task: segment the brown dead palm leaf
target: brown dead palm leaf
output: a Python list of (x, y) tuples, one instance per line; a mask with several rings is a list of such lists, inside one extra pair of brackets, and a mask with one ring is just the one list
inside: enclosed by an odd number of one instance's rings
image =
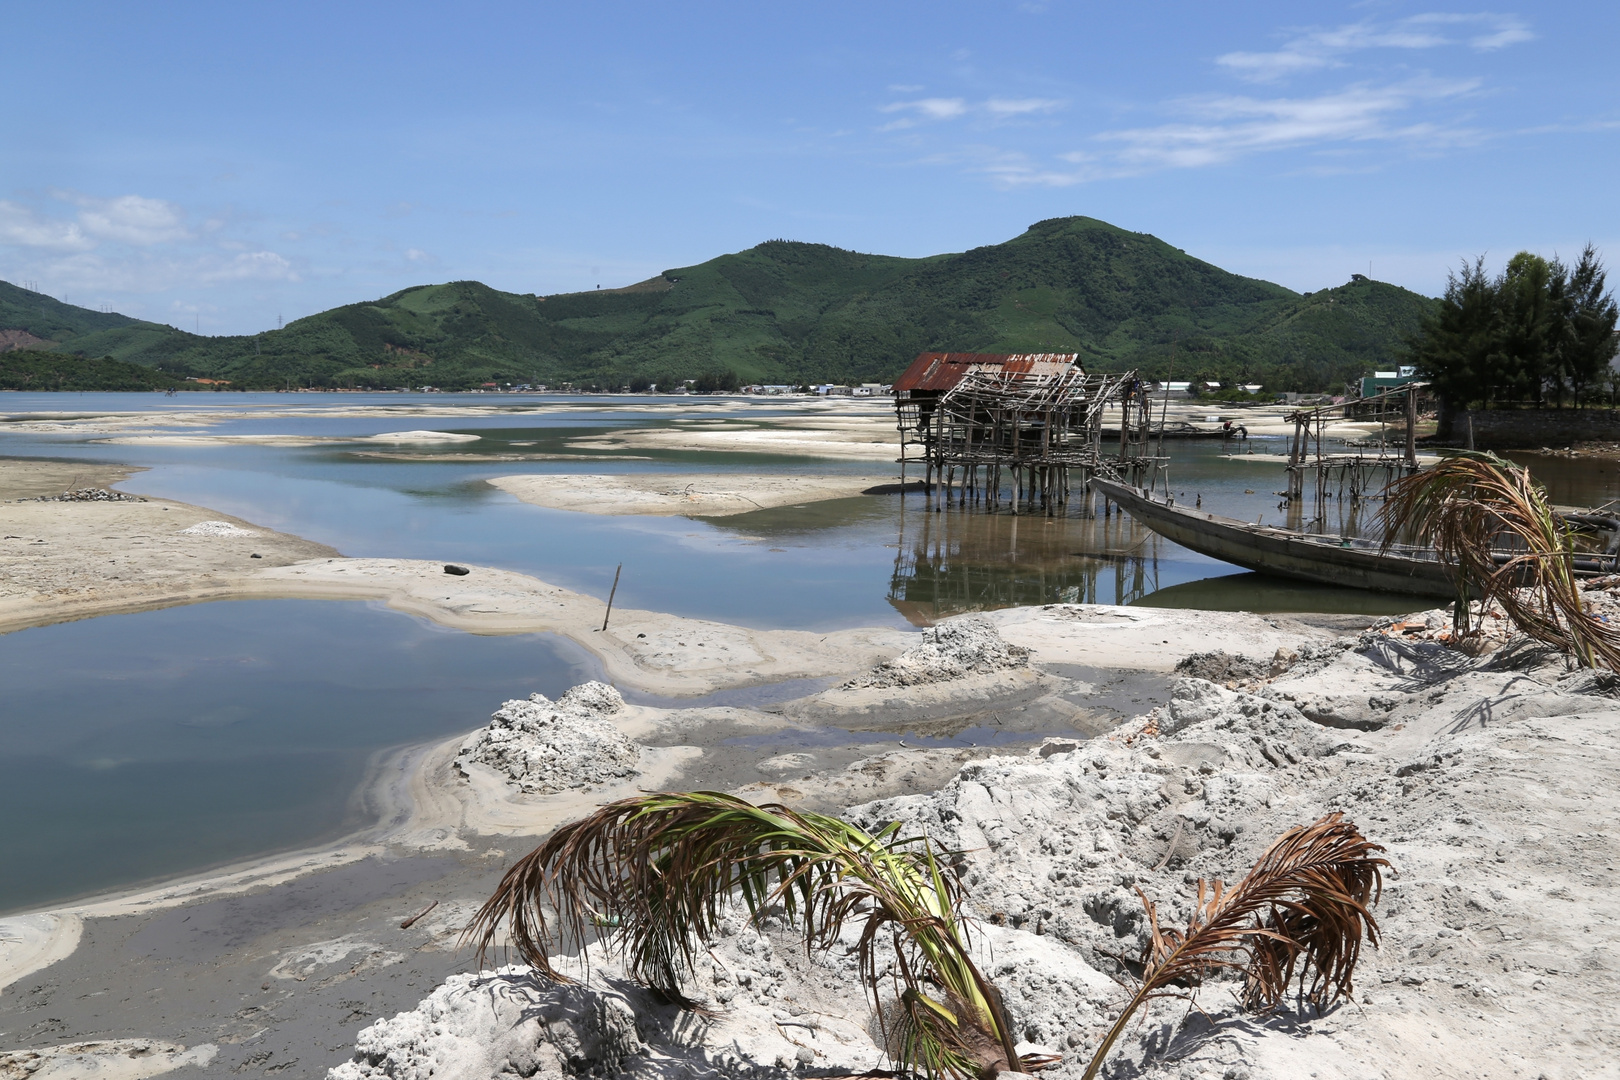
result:
[(1094, 1080), (1112, 1047), (1139, 1008), (1151, 1000), (1169, 997), (1186, 999), (1205, 977), (1220, 970), (1239, 971), (1244, 977), (1243, 1006), (1252, 1010), (1269, 1010), (1280, 1003), (1297, 977), (1301, 991), (1318, 1010), (1352, 994), (1352, 980), (1364, 938), (1376, 947), (1379, 932), (1370, 908), (1378, 902), (1386, 860), (1373, 854), (1385, 849), (1369, 841), (1338, 812), (1307, 826), (1290, 830), (1272, 844), (1237, 885), (1227, 890), (1220, 881), (1198, 883), (1198, 902), (1186, 930), (1161, 928), (1155, 904), (1140, 893), (1152, 932), (1139, 986), (1097, 1049), (1083, 1080)]
[(548, 959), (561, 937), (587, 947), (598, 936), (624, 956), (628, 975), (680, 1002), (699, 950), (714, 938), (732, 900), (740, 899), (756, 919), (778, 905), (812, 951), (832, 947), (847, 925), (861, 928), (857, 949), (863, 984), (876, 1005), (887, 989), (895, 1007), (878, 1011), (902, 1068), (934, 1077), (963, 1078), (1023, 1070), (1010, 1020), (997, 990), (971, 960), (956, 878), (942, 870), (926, 838), (899, 838), (897, 824), (875, 836), (839, 819), (772, 804), (760, 806), (716, 792), (649, 793), (616, 802), (562, 828), (511, 868), (468, 928), (483, 962), (505, 925), (511, 946), (544, 977), (567, 982)]
[(1526, 470), (1491, 454), (1459, 453), (1430, 468), (1397, 481), (1389, 490), (1384, 510), (1385, 550), (1402, 534), (1413, 534), (1432, 544), (1441, 560), (1451, 567), (1458, 591), (1455, 630), (1460, 637), (1472, 632), (1468, 601), (1471, 596), (1500, 606), (1518, 630), (1571, 656), (1582, 666), (1620, 670), (1620, 632), (1586, 610), (1574, 566), (1574, 538)]

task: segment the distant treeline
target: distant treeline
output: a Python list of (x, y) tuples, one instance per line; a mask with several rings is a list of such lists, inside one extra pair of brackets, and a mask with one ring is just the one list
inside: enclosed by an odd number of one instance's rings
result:
[(1606, 272), (1596, 250), (1589, 244), (1573, 267), (1526, 252), (1516, 254), (1495, 278), (1486, 273), (1482, 257), (1450, 276), (1445, 296), (1414, 339), (1411, 357), (1421, 374), (1429, 378), (1448, 412), (1473, 405), (1580, 403), (1600, 390), (1605, 400), (1611, 400), (1619, 382), (1609, 366), (1620, 344), (1615, 334), (1620, 310), (1606, 284)]
[(45, 391), (132, 391), (162, 389), (202, 388), (142, 366), (105, 357), (88, 359), (69, 354), (23, 349), (0, 353), (0, 390)]

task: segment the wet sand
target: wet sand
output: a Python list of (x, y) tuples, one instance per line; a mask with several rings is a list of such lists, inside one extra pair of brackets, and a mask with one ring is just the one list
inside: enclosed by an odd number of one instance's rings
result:
[[(629, 721), (647, 745), (641, 777), (617, 790), (514, 799), (499, 784), (462, 780), (449, 768), (457, 739), (403, 750), (381, 763), (364, 796), (379, 825), (346, 840), (0, 922), (0, 1051), (106, 1042), (59, 1058), (51, 1070), (84, 1060), (129, 1066), (129, 1039), (169, 1048), (136, 1055), (143, 1075), (201, 1064), (208, 1075), (240, 1069), (277, 1076), (318, 1076), (343, 1056), (357, 1026), (407, 1007), (468, 960), (454, 933), (510, 858), (557, 823), (635, 787), (693, 782), (825, 808), (933, 787), (991, 746), (906, 747), (908, 731), (947, 737), (999, 708), (1014, 720), (1001, 748), (1028, 744), (1053, 731), (1104, 728), (1119, 716), (1085, 708), (1088, 684), (1055, 671), (1063, 664), (1151, 673), (1127, 691), (1137, 699), (1165, 693), (1164, 673), (1188, 645), (1327, 635), (1328, 629), (1246, 615), (1103, 609), (1081, 616), (1056, 607), (995, 613), (1010, 640), (1029, 645), (1054, 674), (909, 694), (911, 709), (892, 713), (882, 695), (823, 692), (802, 709), (719, 707), (673, 711), (635, 706)], [(463, 577), (424, 561), (343, 558), (323, 547), (198, 507), (156, 499), (143, 502), (7, 502), (9, 528), (27, 543), (6, 562), (0, 626), (12, 629), (109, 612), (240, 597), (367, 598), (478, 634), (559, 631), (594, 652), (619, 686), (675, 698), (787, 680), (842, 678), (894, 655), (917, 639), (904, 631), (869, 628), (824, 634), (757, 630), (639, 610), (617, 610), (604, 634), (602, 601), (513, 572), (473, 565)], [(30, 461), (0, 463), (0, 492), (15, 501), (65, 489), (113, 484), (129, 470)], [(435, 913), (406, 932), (397, 923), (435, 899)], [(825, 737), (827, 724), (869, 734)], [(220, 522), (213, 534), (182, 531), (203, 522)]]
[(161, 499), (106, 501), (36, 501), (72, 489), (104, 489), (138, 470), (114, 466), (3, 459), (0, 466), (0, 632), (101, 614), (146, 609), (234, 595), (236, 583), (263, 567), (274, 567), (337, 554), (331, 548), (207, 509)]
[(487, 482), (530, 504), (556, 509), (608, 515), (639, 515), (707, 517), (731, 516), (769, 508), (857, 496), (895, 485), (897, 477), (826, 475), (762, 475), (750, 473), (661, 473), (653, 474), (591, 474), (521, 475), (492, 478)]
[[(476, 968), (458, 933), (509, 862), (557, 825), (639, 789), (701, 785), (828, 810), (867, 799), (923, 791), (946, 781), (964, 762), (991, 754), (992, 748), (905, 749), (903, 732), (894, 739), (785, 756), (758, 738), (804, 726), (777, 712), (727, 707), (675, 710), (630, 705), (620, 723), (624, 732), (645, 742), (639, 776), (610, 788), (523, 797), (475, 766), (469, 778), (451, 765), (465, 736), (399, 751), (380, 764), (363, 797), (380, 824), (343, 842), (247, 863), (127, 893), (60, 906), (50, 911), (0, 921), (0, 1069), (23, 1067), (27, 1052), (73, 1044), (81, 1070), (127, 1065), (128, 1041), (169, 1049), (142, 1057), (148, 1075), (201, 1064), (201, 1074), (317, 1077), (348, 1056), (355, 1030), (377, 1018), (408, 1009), (451, 974)], [(432, 904), (434, 910), (408, 929), (399, 924)]]
[[(518, 798), (487, 777), (464, 780), (449, 765), (461, 738), (401, 750), (381, 762), (362, 796), (378, 825), (344, 840), (0, 922), (0, 1053), (73, 1046), (41, 1064), (35, 1076), (80, 1075), (94, 1063), (98, 1075), (250, 1075), (318, 1077), (347, 1056), (358, 1027), (413, 1006), (445, 977), (472, 965), (457, 933), (508, 862), (556, 824), (637, 787), (699, 785), (830, 810), (875, 798), (932, 791), (974, 757), (1030, 746), (1054, 731), (1096, 735), (1144, 704), (1167, 700), (1171, 666), (1186, 653), (1215, 647), (1253, 653), (1331, 636), (1345, 621), (1056, 604), (990, 614), (1008, 641), (1032, 649), (1037, 672), (896, 693), (830, 689), (783, 707), (634, 708), (626, 720), (646, 746), (640, 777), (615, 789)], [(8, 530), (28, 544), (1, 563), (0, 628), (13, 629), (116, 611), (246, 597), (369, 599), (472, 633), (560, 632), (598, 655), (612, 680), (626, 688), (678, 699), (790, 680), (841, 679), (895, 655), (917, 638), (893, 629), (865, 628), (824, 634), (759, 630), (641, 610), (616, 610), (604, 633), (602, 600), (509, 571), (474, 565), (454, 576), (434, 561), (343, 558), (329, 549), (198, 507), (155, 499), (143, 502), (7, 502)], [(34, 462), (0, 462), (0, 494), (15, 501), (66, 488), (113, 484), (129, 470)], [(976, 724), (1012, 729), (996, 747), (961, 744)], [(933, 750), (907, 746), (913, 731), (956, 742)], [(398, 924), (433, 901), (439, 906), (407, 930)], [(23, 1058), (0, 1058), (0, 1068), (31, 1068)]]

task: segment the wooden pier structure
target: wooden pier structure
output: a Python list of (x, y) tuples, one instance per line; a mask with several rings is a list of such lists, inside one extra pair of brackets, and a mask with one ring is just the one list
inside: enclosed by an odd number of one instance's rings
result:
[[(1153, 446), (1148, 390), (1134, 372), (1088, 375), (1076, 354), (923, 353), (894, 384), (902, 481), (909, 465), (922, 464), (928, 491), (939, 494), (940, 509), (953, 497), (962, 508), (971, 503), (987, 510), (1055, 514), (1076, 487), (1087, 492), (1090, 478), (1099, 474), (1150, 487), (1166, 457)], [(1117, 428), (1104, 440), (1104, 420), (1107, 413), (1117, 414)]]
[[(1289, 444), (1287, 491), (1280, 493), (1292, 508), (1301, 508), (1308, 489), (1314, 499), (1308, 524), (1326, 520), (1325, 506), (1329, 499), (1348, 500), (1352, 509), (1363, 500), (1382, 498), (1390, 482), (1418, 471), (1416, 448), (1417, 396), (1424, 384), (1413, 383), (1372, 396), (1290, 413), (1286, 419), (1295, 426)], [(1322, 432), (1330, 421), (1350, 418), (1379, 424), (1377, 437), (1353, 441), (1337, 452), (1324, 449)], [(1398, 443), (1387, 437), (1392, 426), (1400, 428)]]

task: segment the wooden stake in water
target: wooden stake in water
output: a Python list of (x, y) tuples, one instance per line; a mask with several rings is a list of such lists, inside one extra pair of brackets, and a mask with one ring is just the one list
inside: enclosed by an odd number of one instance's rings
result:
[(600, 631), (604, 632), (607, 628), (614, 597), (622, 568), (622, 562), (616, 567), (615, 576), (604, 616), (604, 621)]

